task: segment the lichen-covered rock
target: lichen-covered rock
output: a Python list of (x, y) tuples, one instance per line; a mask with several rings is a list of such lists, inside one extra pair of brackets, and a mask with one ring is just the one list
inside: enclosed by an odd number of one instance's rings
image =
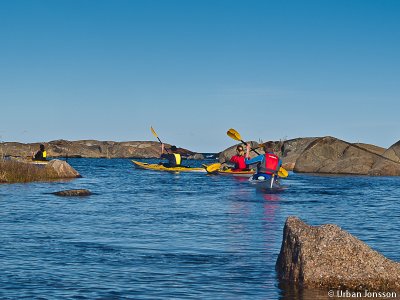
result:
[(363, 175), (378, 175), (387, 176), (400, 174), (400, 163), (390, 160), (385, 157), (367, 149), (365, 146), (361, 147), (332, 137), (323, 137), (312, 142), (308, 146), (298, 158), (294, 168), (294, 172), (309, 173), (346, 174)]
[(298, 138), (285, 141), (284, 141), (282, 150), (284, 151), (281, 155), (280, 153), (280, 157), (282, 160), (282, 165), (285, 169), (289, 170), (293, 170), (295, 166), (297, 159), (303, 152), (307, 147), (307, 146), (318, 138), (314, 137), (310, 137), (308, 138)]
[(398, 142), (389, 147), (383, 154), (383, 156), (391, 160), (398, 162), (400, 162), (400, 141), (398, 141)]
[(383, 157), (375, 162), (375, 163), (372, 167), (368, 172), (368, 175), (377, 176), (400, 176), (400, 163), (397, 163)]
[(61, 196), (88, 196), (92, 194), (89, 190), (85, 189), (74, 189), (72, 190), (66, 190), (53, 193), (54, 195)]
[(61, 160), (54, 159), (54, 160), (49, 161), (45, 167), (46, 169), (54, 171), (57, 175), (57, 178), (78, 178), (82, 176), (71, 166), (66, 162)]
[(379, 155), (383, 155), (384, 154), (386, 150), (385, 148), (370, 144), (360, 143), (354, 143), (353, 145), (357, 146), (371, 152), (375, 153)]
[(373, 250), (367, 245), (336, 225), (309, 226), (296, 217), (288, 217), (285, 224), (281, 249), (276, 265), (276, 270), (280, 279), (292, 285), (297, 285), (307, 288), (319, 288), (340, 289), (386, 291), (400, 291), (400, 263), (389, 260), (379, 253)]

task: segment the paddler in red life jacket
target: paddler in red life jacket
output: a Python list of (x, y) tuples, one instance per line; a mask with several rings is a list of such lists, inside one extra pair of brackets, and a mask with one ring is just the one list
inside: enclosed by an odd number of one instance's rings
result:
[(162, 163), (163, 166), (168, 167), (175, 167), (182, 166), (181, 163), (182, 159), (180, 154), (178, 153), (177, 152), (177, 147), (172, 145), (170, 149), (172, 153), (164, 153), (165, 147), (163, 143), (161, 145), (161, 155), (160, 157), (168, 160), (168, 163)]
[(232, 171), (238, 171), (247, 170), (247, 168), (244, 153), (245, 155), (244, 149), (242, 145), (238, 145), (236, 148), (236, 152), (237, 154), (231, 157), (230, 162), (235, 163), (234, 168), (232, 168)]
[(247, 145), (246, 158), (246, 164), (249, 165), (257, 163), (257, 173), (252, 177), (255, 179), (259, 179), (257, 178), (263, 175), (264, 179), (269, 178), (274, 174), (276, 175), (281, 167), (282, 163), (278, 156), (273, 153), (273, 142), (269, 141), (264, 144), (263, 147), (265, 153), (251, 159), (249, 155), (250, 151), (250, 144)]

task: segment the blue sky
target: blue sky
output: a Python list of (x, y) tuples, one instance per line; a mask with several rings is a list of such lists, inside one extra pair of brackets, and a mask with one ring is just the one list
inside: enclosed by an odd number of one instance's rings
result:
[(24, 142), (89, 139), (122, 141), (133, 140), (155, 140), (149, 129), (152, 125), (163, 141), (196, 151), (219, 151), (235, 143), (225, 133), (230, 128), (236, 128), (246, 140), (273, 140), (329, 135), (351, 142), (362, 142), (388, 147), (400, 139), (399, 97), (400, 93), (400, 1), (381, 1), (266, 1), (184, 1), (170, 0), (129, 1), (73, 0), (43, 1), (0, 0), (0, 140)]

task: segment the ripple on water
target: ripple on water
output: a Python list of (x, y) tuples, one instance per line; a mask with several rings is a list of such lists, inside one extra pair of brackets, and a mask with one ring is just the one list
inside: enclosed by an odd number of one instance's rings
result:
[[(170, 174), (135, 169), (128, 159), (69, 159), (69, 161), (85, 178), (65, 182), (0, 185), (0, 237), (2, 241), (0, 252), (2, 298), (75, 298), (79, 299), (112, 298), (156, 299), (161, 298), (203, 299), (297, 299), (318, 296), (319, 291), (296, 291), (277, 282), (274, 266), (280, 249), (284, 222), (287, 216), (295, 214), (311, 225), (330, 223), (337, 224), (391, 259), (400, 260), (397, 250), (400, 239), (395, 233), (400, 225), (399, 215), (400, 179), (347, 176), (313, 176), (302, 174), (291, 174), (289, 178), (282, 181), (283, 189), (271, 191), (255, 188), (244, 179), (198, 174)], [(48, 193), (60, 190), (86, 187), (95, 194), (85, 198), (60, 198)], [(201, 161), (189, 161), (194, 166), (201, 166)]]

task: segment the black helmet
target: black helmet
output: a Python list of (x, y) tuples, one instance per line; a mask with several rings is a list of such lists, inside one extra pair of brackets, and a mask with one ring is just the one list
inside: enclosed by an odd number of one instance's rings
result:
[(171, 145), (171, 151), (176, 151), (177, 149), (177, 147), (173, 145), (172, 147)]

